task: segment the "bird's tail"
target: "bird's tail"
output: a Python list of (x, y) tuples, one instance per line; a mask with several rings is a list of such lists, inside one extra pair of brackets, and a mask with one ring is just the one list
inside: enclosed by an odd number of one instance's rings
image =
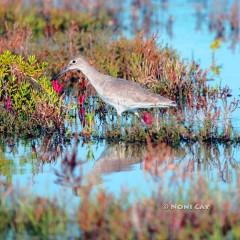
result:
[(171, 107), (176, 107), (177, 105), (175, 101), (171, 101), (168, 106)]
[(164, 108), (173, 107), (177, 107), (177, 105), (175, 101), (172, 101), (171, 100), (164, 102), (160, 102), (158, 105), (159, 107)]
[(156, 105), (159, 107), (165, 108), (172, 107), (176, 107), (177, 105), (175, 101), (172, 101), (172, 100), (162, 96), (158, 96), (158, 100)]

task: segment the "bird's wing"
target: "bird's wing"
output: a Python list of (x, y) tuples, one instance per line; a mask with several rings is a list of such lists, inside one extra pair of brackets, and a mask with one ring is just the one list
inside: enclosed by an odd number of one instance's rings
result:
[(173, 101), (158, 94), (153, 93), (149, 90), (143, 87), (139, 84), (135, 82), (126, 80), (119, 78), (117, 78), (109, 77), (107, 82), (105, 86), (106, 91), (109, 93), (109, 97), (114, 98), (121, 102), (127, 100), (129, 105), (131, 102), (134, 106), (136, 103), (150, 104), (157, 105), (170, 106), (174, 106), (175, 104)]

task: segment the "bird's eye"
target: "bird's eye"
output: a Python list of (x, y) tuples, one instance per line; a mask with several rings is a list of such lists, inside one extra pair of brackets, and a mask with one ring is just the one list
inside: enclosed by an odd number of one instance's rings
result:
[(76, 60), (73, 60), (72, 63), (76, 63)]

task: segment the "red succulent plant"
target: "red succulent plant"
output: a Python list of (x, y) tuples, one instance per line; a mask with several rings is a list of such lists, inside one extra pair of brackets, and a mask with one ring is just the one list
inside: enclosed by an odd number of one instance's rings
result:
[(54, 80), (53, 80), (52, 84), (53, 88), (56, 93), (61, 94), (63, 90), (64, 86), (64, 84), (62, 83), (58, 83), (60, 82), (56, 79)]
[(147, 126), (151, 126), (153, 123), (153, 117), (150, 113), (146, 112), (144, 112), (143, 115), (142, 119)]

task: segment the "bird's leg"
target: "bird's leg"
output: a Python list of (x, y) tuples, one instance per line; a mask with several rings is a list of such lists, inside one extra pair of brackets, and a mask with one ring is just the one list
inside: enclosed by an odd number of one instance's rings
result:
[(117, 128), (121, 127), (120, 128), (122, 127), (122, 121), (121, 116), (117, 115)]
[(122, 114), (126, 111), (118, 105), (118, 107), (116, 107), (118, 120), (118, 127), (120, 124), (120, 131), (122, 135), (125, 131), (125, 127), (124, 120)]
[(146, 127), (146, 124), (141, 117), (139, 113), (134, 111), (133, 113), (136, 117), (137, 116), (138, 119), (141, 123), (143, 127)]
[(117, 115), (117, 126), (119, 127), (117, 127), (119, 130), (121, 135), (125, 135), (124, 134), (126, 131), (125, 126), (125, 122), (122, 115)]
[(126, 126), (125, 123), (124, 119), (125, 121), (124, 116), (121, 115), (120, 118), (121, 129), (121, 133), (123, 136), (126, 131), (126, 127), (125, 129)]
[(117, 109), (117, 116), (116, 114), (117, 120), (117, 124), (116, 128), (119, 129), (121, 134), (122, 134), (122, 118), (121, 114), (122, 116), (122, 111), (121, 110), (117, 108), (116, 111)]
[(139, 113), (138, 112), (134, 112), (134, 114), (138, 119), (141, 123), (145, 123), (144, 122), (141, 117)]
[(160, 122), (159, 119), (160, 121), (159, 116), (159, 110), (158, 109), (154, 109), (154, 117), (156, 125), (156, 129), (159, 130), (160, 129), (160, 125), (159, 122)]

